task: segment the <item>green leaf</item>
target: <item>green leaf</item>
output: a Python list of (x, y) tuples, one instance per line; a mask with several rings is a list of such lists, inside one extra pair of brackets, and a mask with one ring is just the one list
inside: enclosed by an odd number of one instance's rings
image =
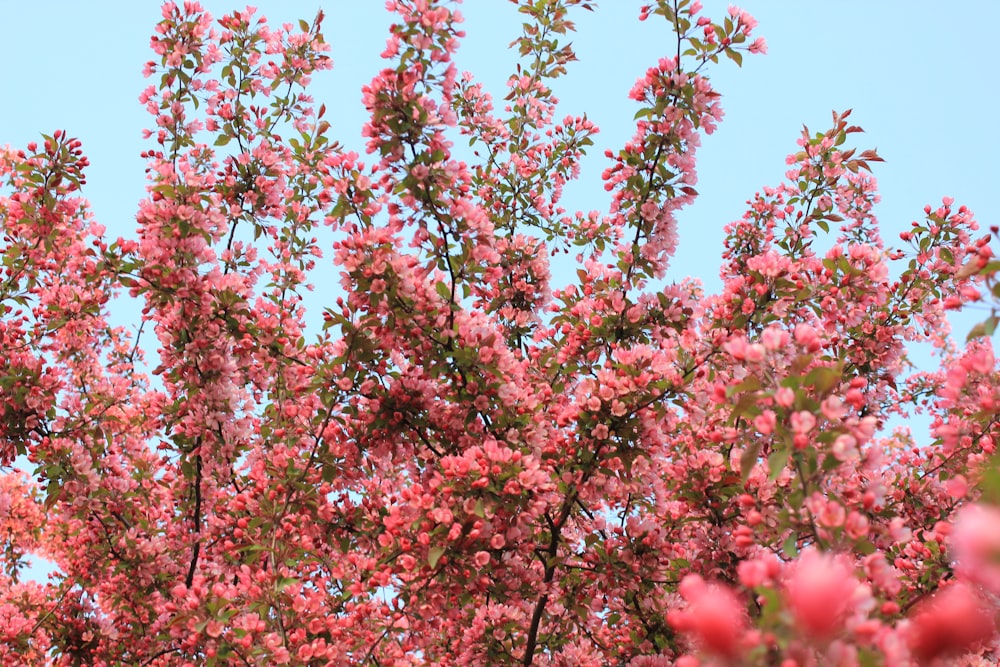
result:
[(855, 545), (855, 551), (863, 555), (869, 555), (875, 552), (876, 548), (873, 543), (866, 539), (863, 539), (858, 541)]
[(435, 288), (437, 292), (441, 297), (447, 301), (451, 301), (451, 290), (449, 286), (443, 281), (436, 282)]
[(988, 463), (983, 469), (979, 484), (979, 489), (982, 495), (982, 500), (988, 503), (996, 505), (1000, 505), (1000, 454), (994, 454)]
[(806, 376), (804, 380), (805, 384), (813, 386), (820, 395), (825, 395), (838, 384), (842, 376), (842, 372), (839, 368), (823, 367), (817, 367), (810, 371)]
[(439, 546), (429, 548), (428, 557), (428, 562), (431, 568), (435, 568), (445, 551), (445, 547)]
[(731, 397), (736, 394), (742, 392), (751, 392), (759, 390), (762, 386), (760, 379), (755, 375), (748, 375), (741, 383), (727, 388), (727, 395)]
[(769, 587), (760, 586), (755, 589), (758, 599), (763, 600), (762, 607), (762, 616), (763, 620), (766, 625), (772, 625), (778, 623), (781, 609), (781, 600), (777, 591)]
[(770, 481), (774, 481), (780, 474), (787, 464), (790, 453), (788, 448), (773, 451), (768, 458), (769, 476)]
[(798, 546), (797, 548), (798, 537), (794, 532), (785, 540), (782, 546), (782, 550), (786, 557), (790, 559), (797, 557), (798, 553)]
[(232, 137), (227, 134), (223, 134), (218, 137), (214, 143), (215, 146), (219, 147), (227, 145), (231, 141)]
[(972, 327), (967, 336), (966, 341), (970, 341), (975, 338), (982, 337), (990, 337), (996, 331), (999, 319), (997, 315), (992, 315), (985, 320)]
[(51, 480), (48, 484), (46, 490), (46, 498), (44, 504), (45, 510), (51, 510), (62, 494), (63, 488), (58, 482)]
[(744, 451), (741, 456), (741, 476), (743, 483), (746, 483), (753, 468), (756, 463), (759, 456), (762, 444), (759, 440)]
[(872, 651), (862, 649), (858, 654), (858, 658), (860, 667), (877, 667), (880, 663), (879, 655)]

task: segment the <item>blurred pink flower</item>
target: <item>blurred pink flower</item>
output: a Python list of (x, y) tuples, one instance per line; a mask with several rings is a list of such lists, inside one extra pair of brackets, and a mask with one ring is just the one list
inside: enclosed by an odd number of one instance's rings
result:
[(718, 656), (733, 659), (741, 653), (741, 640), (746, 630), (745, 610), (734, 591), (723, 584), (705, 582), (702, 578), (696, 575), (687, 575), (680, 584), (680, 593), (688, 603), (687, 608), (681, 611), (674, 611), (669, 614), (668, 621), (674, 628), (692, 637), (700, 647)]
[(995, 594), (1000, 595), (1000, 508), (977, 504), (973, 504), (964, 507), (958, 512), (951, 535), (951, 544), (954, 557), (957, 562), (956, 571), (960, 577), (980, 585)]
[(929, 664), (938, 658), (958, 655), (993, 637), (996, 631), (990, 607), (983, 598), (966, 584), (959, 582), (941, 590), (925, 604), (918, 606), (911, 618), (908, 636), (908, 643), (912, 654), (919, 664)]
[(791, 572), (785, 583), (787, 602), (800, 629), (814, 638), (827, 639), (839, 632), (849, 611), (849, 604), (858, 586), (858, 582), (845, 558), (826, 554), (810, 549), (802, 553), (797, 561), (791, 568)]

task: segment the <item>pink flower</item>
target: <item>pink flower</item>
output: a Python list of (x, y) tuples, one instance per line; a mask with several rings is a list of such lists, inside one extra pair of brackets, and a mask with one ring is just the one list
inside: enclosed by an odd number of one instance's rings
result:
[(775, 391), (774, 397), (777, 404), (782, 407), (791, 407), (795, 399), (795, 392), (790, 388), (782, 386)]
[(857, 441), (855, 437), (849, 434), (841, 434), (835, 439), (831, 448), (833, 456), (839, 461), (843, 462), (857, 457), (858, 453), (857, 446)]
[(747, 351), (750, 344), (744, 336), (733, 336), (730, 340), (723, 344), (723, 350), (726, 352), (736, 360), (741, 361), (745, 360), (747, 356)]
[(945, 484), (946, 491), (949, 495), (957, 500), (964, 498), (968, 492), (968, 483), (966, 479), (963, 475), (957, 475), (954, 477), (949, 478)]
[(755, 588), (769, 582), (777, 572), (780, 566), (777, 560), (764, 560), (757, 559), (753, 560), (747, 560), (739, 563), (737, 570), (740, 583), (747, 588)]
[(941, 657), (954, 656), (972, 649), (975, 645), (990, 639), (996, 632), (991, 610), (984, 599), (964, 583), (956, 583), (941, 590), (927, 603), (918, 607), (911, 619), (908, 636), (908, 641), (912, 655), (923, 665)]
[(765, 329), (761, 335), (762, 345), (769, 351), (776, 351), (787, 345), (789, 338), (789, 333), (777, 325), (773, 325)]
[(812, 413), (805, 411), (799, 411), (792, 414), (790, 419), (791, 423), (792, 431), (797, 434), (807, 434), (816, 426), (816, 418)]
[(222, 622), (216, 620), (212, 620), (207, 623), (206, 630), (206, 634), (211, 637), (216, 638), (220, 637), (224, 630), (224, 626)]
[(767, 43), (765, 37), (757, 37), (749, 46), (749, 51), (752, 53), (767, 54)]
[(858, 584), (845, 558), (833, 556), (810, 549), (802, 553), (799, 559), (792, 567), (791, 574), (785, 583), (786, 598), (798, 626), (805, 634), (818, 639), (829, 639), (840, 631), (848, 611), (848, 604)]
[(777, 422), (776, 415), (773, 410), (764, 410), (761, 414), (756, 416), (753, 421), (754, 427), (762, 434), (767, 435), (773, 432)]
[(815, 352), (820, 349), (821, 343), (818, 334), (814, 328), (807, 324), (799, 324), (794, 331), (794, 335), (795, 341), (809, 352)]
[(833, 527), (839, 527), (844, 524), (846, 513), (842, 505), (834, 501), (829, 501), (823, 504), (817, 516), (818, 521), (824, 526)]
[(741, 652), (741, 639), (746, 629), (746, 621), (743, 606), (736, 595), (729, 587), (716, 583), (707, 583), (698, 575), (688, 575), (681, 582), (679, 591), (689, 605), (682, 611), (672, 611), (668, 617), (668, 622), (677, 629), (692, 636), (704, 649), (718, 656), (731, 659), (738, 657)]
[(740, 579), (740, 583), (749, 588), (755, 588), (763, 584), (767, 577), (767, 568), (761, 561), (753, 560), (746, 560), (741, 563), (737, 569)]
[(864, 515), (852, 510), (848, 515), (846, 520), (845, 529), (848, 535), (854, 539), (861, 539), (867, 536), (869, 528), (869, 521)]
[(957, 564), (956, 569), (959, 574), (967, 579), (984, 587), (996, 594), (1000, 594), (1000, 508), (979, 504), (973, 504), (962, 508), (958, 513), (951, 536), (951, 544)]

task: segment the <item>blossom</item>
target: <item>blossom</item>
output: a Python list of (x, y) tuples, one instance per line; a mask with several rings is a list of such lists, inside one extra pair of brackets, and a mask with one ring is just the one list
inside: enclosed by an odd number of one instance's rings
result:
[(828, 639), (839, 633), (850, 609), (849, 605), (858, 583), (844, 557), (821, 553), (813, 548), (804, 551), (792, 565), (784, 584), (786, 600), (798, 627), (806, 634), (818, 639)]
[(956, 571), (964, 578), (983, 586), (995, 594), (1000, 595), (1000, 507), (978, 503), (965, 506), (957, 514), (950, 537), (952, 548), (956, 562)]
[(924, 604), (918, 606), (910, 618), (911, 622), (907, 635), (910, 649), (914, 657), (923, 664), (928, 664), (933, 660), (940, 657), (954, 656), (972, 649), (977, 644), (988, 640), (995, 635), (996, 629), (993, 619), (993, 611), (983, 598), (966, 584), (957, 583), (946, 586)]
[(767, 54), (767, 43), (765, 37), (757, 37), (751, 43), (748, 48), (751, 53), (763, 54)]
[(746, 628), (745, 610), (734, 592), (727, 586), (717, 583), (708, 583), (696, 575), (689, 575), (680, 583), (680, 592), (688, 604), (684, 610), (671, 612), (668, 616), (668, 620), (673, 627), (690, 635), (699, 645), (712, 654), (731, 659), (740, 655), (742, 651), (741, 641)]

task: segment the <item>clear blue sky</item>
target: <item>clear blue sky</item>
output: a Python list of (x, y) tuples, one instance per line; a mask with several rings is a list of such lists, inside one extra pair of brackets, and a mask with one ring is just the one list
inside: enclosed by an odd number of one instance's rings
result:
[[(876, 168), (883, 199), (877, 210), (888, 243), (898, 243), (897, 233), (922, 216), (923, 206), (948, 195), (973, 209), (983, 227), (1000, 222), (997, 163), (1000, 145), (995, 119), (1000, 102), (994, 34), (1000, 22), (1000, 1), (860, 0), (809, 3), (803, 0), (748, 0), (741, 5), (760, 21), (755, 33), (768, 39), (769, 55), (746, 57), (742, 71), (727, 61), (711, 72), (727, 114), (718, 131), (704, 142), (699, 158), (699, 202), (680, 215), (681, 245), (671, 273), (676, 280), (688, 274), (701, 278), (709, 289), (716, 290), (723, 225), (741, 216), (745, 200), (762, 186), (779, 183), (803, 122), (816, 130), (826, 129), (832, 109), (854, 108), (853, 121), (867, 129), (858, 141), (862, 148), (877, 147), (887, 163)], [(0, 46), (0, 143), (18, 147), (60, 127), (81, 140), (92, 163), (84, 193), (111, 236), (134, 236), (134, 213), (144, 191), (141, 131), (151, 120), (136, 99), (147, 83), (139, 72), (151, 55), (147, 42), (160, 13), (158, 1), (8, 1), (0, 4), (0, 23), (5, 27)], [(555, 86), (564, 113), (587, 113), (602, 130), (583, 169), (583, 180), (566, 191), (566, 208), (606, 210), (608, 200), (599, 180), (605, 148), (617, 149), (631, 136), (634, 104), (625, 97), (635, 78), (672, 48), (672, 35), (663, 21), (636, 22), (640, 0), (603, 0), (595, 13), (579, 12), (575, 48), (580, 59)], [(317, 75), (314, 96), (326, 105), (338, 139), (362, 153), (360, 89), (379, 68), (388, 22), (381, 0), (262, 0), (257, 7), (275, 24), (313, 16), (322, 5), (336, 69)], [(513, 5), (502, 0), (468, 0), (465, 7), (467, 37), (458, 57), (459, 67), (476, 73), (500, 97), (515, 60), (507, 45), (518, 33), (520, 19)], [(220, 0), (203, 3), (215, 16), (239, 7)], [(726, 1), (703, 0), (707, 13), (718, 17), (726, 12)]]
[[(923, 206), (948, 195), (972, 208), (983, 226), (1000, 222), (997, 167), (1000, 145), (994, 119), (1000, 106), (1000, 77), (996, 72), (995, 31), (1000, 22), (1000, 1), (960, 0), (944, 4), (927, 0), (840, 0), (836, 3), (777, 0), (748, 0), (741, 4), (761, 22), (755, 32), (769, 40), (769, 55), (746, 58), (742, 71), (727, 61), (711, 73), (727, 115), (719, 130), (704, 142), (699, 161), (701, 200), (681, 215), (681, 245), (672, 276), (695, 275), (716, 288), (722, 225), (741, 216), (744, 201), (762, 186), (779, 182), (802, 123), (825, 130), (832, 109), (854, 108), (853, 121), (868, 131), (858, 142), (877, 147), (887, 162), (876, 169), (883, 200), (877, 210), (888, 242), (922, 214)], [(19, 146), (59, 127), (80, 138), (93, 164), (84, 193), (111, 234), (130, 235), (144, 184), (141, 133), (149, 118), (136, 100), (146, 83), (139, 70), (150, 57), (148, 38), (160, 12), (156, 0), (136, 2), (6, 1), (0, 9), (5, 38), (0, 41), (0, 77), (4, 92), (0, 109), (0, 144)], [(631, 135), (634, 106), (625, 96), (635, 78), (670, 49), (672, 38), (664, 21), (636, 22), (640, 0), (603, 0), (595, 13), (580, 11), (574, 43), (580, 60), (555, 87), (565, 113), (586, 112), (602, 129), (579, 184), (567, 191), (566, 208), (606, 209), (606, 198), (599, 181), (605, 147), (617, 148)], [(316, 77), (315, 97), (331, 110), (337, 137), (348, 146), (362, 148), (360, 88), (378, 70), (388, 22), (381, 0), (263, 0), (256, 5), (273, 23), (312, 18), (322, 5), (336, 69)], [(459, 55), (459, 67), (475, 72), (502, 97), (504, 79), (515, 61), (506, 44), (517, 34), (519, 17), (513, 5), (502, 0), (469, 0), (465, 4), (467, 38)], [(202, 3), (214, 16), (240, 6), (220, 0)], [(725, 1), (704, 0), (706, 12), (717, 17), (727, 11)]]

